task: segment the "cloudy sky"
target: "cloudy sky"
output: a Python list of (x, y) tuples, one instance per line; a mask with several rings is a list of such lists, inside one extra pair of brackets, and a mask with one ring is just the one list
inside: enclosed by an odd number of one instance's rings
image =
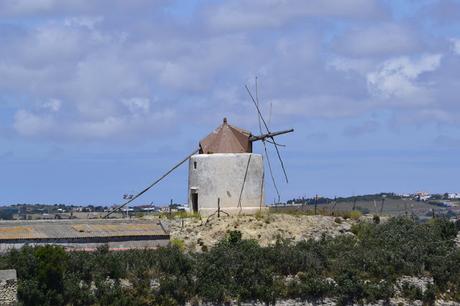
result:
[[(262, 111), (273, 130), (295, 127), (295, 133), (280, 137), (278, 141), (288, 146), (281, 150), (291, 182), (285, 185), (273, 151), (271, 155), (282, 199), (315, 194), (334, 196), (390, 191), (413, 192), (420, 190), (435, 192), (459, 191), (460, 155), (460, 0), (432, 0), (239, 0), (229, 1), (207, 0), (130, 0), (0, 0), (0, 204), (31, 202), (58, 203), (110, 204), (119, 202), (123, 193), (136, 193), (194, 149), (199, 141), (228, 117), (229, 123), (258, 133), (257, 114), (244, 88), (245, 83), (254, 88), (254, 77), (258, 76)], [(159, 186), (137, 202), (185, 202), (187, 193), (186, 167), (182, 167)], [(273, 186), (267, 180), (267, 202), (274, 198)], [(254, 150), (262, 153), (263, 149), (258, 143)]]

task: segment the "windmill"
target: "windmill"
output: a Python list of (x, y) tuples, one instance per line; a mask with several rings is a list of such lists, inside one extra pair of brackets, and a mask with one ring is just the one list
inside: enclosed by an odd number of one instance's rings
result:
[(199, 142), (199, 147), (143, 190), (132, 197), (126, 199), (127, 201), (106, 214), (105, 218), (121, 209), (139, 197), (153, 187), (185, 162), (189, 160), (189, 172), (188, 199), (190, 211), (208, 215), (212, 214), (221, 208), (232, 213), (251, 213), (264, 207), (264, 168), (262, 154), (252, 153), (253, 143), (259, 141), (263, 143), (264, 151), (272, 181), (279, 199), (279, 191), (275, 181), (267, 148), (267, 143), (274, 146), (286, 181), (288, 180), (284, 164), (278, 147), (284, 146), (275, 141), (276, 136), (293, 132), (293, 129), (272, 132), (261, 112), (258, 97), (257, 80), (256, 82), (256, 96), (252, 94), (247, 85), (245, 87), (257, 111), (260, 134), (254, 135), (250, 132), (229, 124), (225, 118), (220, 126)]

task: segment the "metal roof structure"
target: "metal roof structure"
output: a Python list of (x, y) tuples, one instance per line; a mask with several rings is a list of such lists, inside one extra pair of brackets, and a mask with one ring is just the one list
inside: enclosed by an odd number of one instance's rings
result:
[(0, 243), (3, 243), (14, 240), (49, 240), (89, 238), (115, 238), (148, 236), (169, 237), (169, 234), (159, 222), (150, 220), (107, 219), (100, 219), (86, 220), (75, 219), (71, 220), (45, 220), (23, 221), (0, 221)]
[(222, 124), (210, 134), (206, 137), (200, 141), (200, 154), (227, 153), (252, 153), (252, 142), (250, 141), (251, 133), (247, 131), (233, 126), (227, 123), (227, 119), (225, 117)]

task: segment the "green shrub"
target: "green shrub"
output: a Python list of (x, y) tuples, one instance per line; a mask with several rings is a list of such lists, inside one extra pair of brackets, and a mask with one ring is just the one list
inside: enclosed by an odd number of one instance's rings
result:
[(299, 298), (303, 300), (310, 299), (316, 300), (321, 299), (328, 296), (333, 296), (336, 289), (336, 285), (332, 282), (314, 273), (298, 273), (298, 280), (295, 280), (288, 283), (287, 288), (287, 293), (289, 297), (295, 298)]
[(171, 245), (176, 247), (179, 248), (179, 250), (184, 251), (185, 251), (185, 244), (184, 240), (176, 238), (174, 238), (170, 240), (170, 243)]
[(378, 281), (364, 281), (364, 297), (367, 303), (374, 303), (380, 300), (384, 300), (382, 301), (388, 302), (390, 298), (394, 295), (394, 287), (392, 281), (383, 280)]
[(42, 246), (34, 248), (25, 247), (20, 250), (13, 250), (7, 255), (10, 268), (15, 268), (18, 274), (18, 296), (24, 305), (59, 305), (64, 304), (64, 274), (66, 270), (68, 262), (68, 257), (63, 248), (51, 246)]
[(255, 214), (254, 216), (256, 220), (260, 220), (259, 221), (265, 218), (267, 214), (262, 211), (263, 210), (258, 210)]
[(350, 218), (354, 220), (357, 220), (362, 216), (362, 212), (357, 210), (353, 210), (355, 211), (351, 211), (350, 214)]
[(357, 273), (350, 270), (339, 275), (336, 279), (337, 285), (338, 301), (337, 305), (347, 305), (362, 299), (365, 295), (364, 294), (364, 281), (358, 277)]
[(411, 301), (418, 300), (422, 300), (423, 296), (423, 294), (422, 290), (418, 287), (414, 285), (407, 282), (403, 282), (402, 284), (401, 291), (401, 296)]
[(241, 232), (236, 230), (237, 231), (231, 231), (228, 233), (227, 240), (230, 244), (235, 244), (241, 241), (242, 237), (242, 233)]
[(425, 306), (426, 305), (434, 305), (435, 303), (436, 297), (436, 293), (435, 286), (432, 284), (428, 284), (423, 294), (422, 300)]

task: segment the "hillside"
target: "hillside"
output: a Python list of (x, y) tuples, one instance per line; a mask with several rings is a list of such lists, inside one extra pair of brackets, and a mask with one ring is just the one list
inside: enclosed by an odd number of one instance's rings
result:
[[(366, 218), (351, 221), (327, 217), (272, 214), (268, 215), (231, 217), (208, 221), (188, 218), (171, 222), (173, 236), (172, 245), (166, 248), (110, 252), (107, 246), (92, 252), (66, 252), (60, 247), (26, 247), (0, 255), (0, 269), (16, 269), (18, 277), (18, 298), (21, 305), (222, 305), (378, 305), (458, 305), (460, 301), (460, 249), (453, 243), (458, 234), (458, 225), (440, 217), (421, 224), (407, 218), (391, 218), (377, 224)], [(270, 240), (271, 234), (295, 240)], [(198, 252), (186, 251), (185, 247), (198, 250)], [(211, 246), (222, 235), (222, 240)]]
[(352, 235), (351, 230), (351, 225), (365, 220), (371, 221), (372, 217), (362, 217), (358, 220), (338, 218), (327, 216), (323, 216), (280, 214), (270, 214), (267, 213), (254, 216), (224, 216), (220, 218), (214, 217), (209, 219), (205, 218), (190, 218), (169, 220), (172, 241), (183, 241), (184, 245), (188, 251), (203, 251), (214, 245), (225, 237), (229, 231), (236, 230), (241, 231), (243, 239), (254, 239), (262, 246), (267, 246), (275, 243), (278, 238), (288, 239), (296, 242), (311, 239), (319, 239), (323, 234), (334, 237), (341, 235)]

